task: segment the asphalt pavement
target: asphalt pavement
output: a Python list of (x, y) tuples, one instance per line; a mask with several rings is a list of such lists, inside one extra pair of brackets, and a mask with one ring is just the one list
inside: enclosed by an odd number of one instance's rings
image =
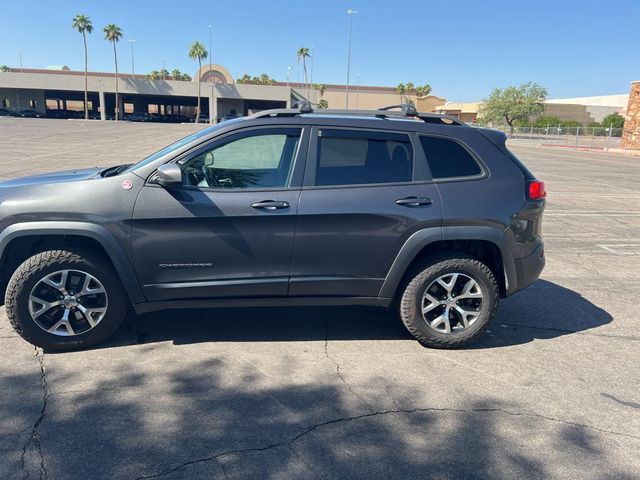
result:
[[(54, 354), (32, 347), (14, 333), (0, 310), (0, 478), (93, 479), (229, 479), (520, 478), (634, 479), (640, 477), (640, 338), (637, 307), (640, 288), (640, 164), (635, 157), (517, 145), (512, 150), (547, 184), (549, 202), (544, 220), (547, 266), (537, 284), (503, 301), (491, 330), (474, 347), (457, 351), (428, 350), (413, 340), (395, 316), (374, 308), (266, 308), (195, 311), (170, 311), (129, 318), (114, 338), (96, 348), (81, 352)], [(0, 178), (78, 167), (130, 163), (195, 130), (197, 126), (0, 118)]]

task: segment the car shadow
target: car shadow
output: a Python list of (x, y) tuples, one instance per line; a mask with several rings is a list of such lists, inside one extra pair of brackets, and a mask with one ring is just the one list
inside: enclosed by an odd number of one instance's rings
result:
[[(175, 344), (218, 342), (283, 342), (339, 340), (411, 340), (411, 336), (393, 312), (371, 307), (296, 307), (286, 308), (247, 308), (195, 310), (170, 310), (137, 316), (132, 314), (113, 337), (95, 348), (108, 348), (128, 345), (171, 341)], [(576, 292), (546, 280), (539, 280), (530, 287), (502, 301), (491, 328), (474, 344), (469, 347), (475, 349), (494, 348), (528, 343), (536, 339), (549, 339), (595, 329), (612, 322), (611, 315)]]

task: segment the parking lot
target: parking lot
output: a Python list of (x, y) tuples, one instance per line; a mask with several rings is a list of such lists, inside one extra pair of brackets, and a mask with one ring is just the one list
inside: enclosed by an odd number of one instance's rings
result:
[[(413, 340), (395, 316), (373, 308), (248, 309), (164, 312), (129, 318), (113, 339), (95, 349), (58, 355), (33, 348), (14, 333), (0, 308), (0, 478), (96, 479), (187, 478), (354, 478), (555, 478), (631, 479), (640, 477), (640, 344), (638, 302), (640, 294), (640, 158), (515, 144), (513, 150), (547, 186), (549, 201), (544, 220), (547, 266), (537, 284), (503, 301), (491, 330), (473, 348), (457, 351), (428, 350)], [(0, 118), (0, 178), (78, 167), (130, 163), (191, 132), (200, 126)]]

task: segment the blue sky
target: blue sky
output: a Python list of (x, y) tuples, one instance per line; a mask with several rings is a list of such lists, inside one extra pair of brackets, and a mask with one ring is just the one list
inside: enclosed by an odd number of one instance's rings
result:
[[(421, 0), (386, 1), (376, 0), (324, 0), (320, 1), (266, 0), (209, 1), (191, 0), (103, 0), (99, 1), (1, 0), (0, 64), (18, 65), (18, 50), (22, 50), (24, 67), (41, 68), (51, 64), (66, 64), (73, 69), (82, 70), (82, 36), (69, 27), (75, 13), (84, 13), (92, 19), (95, 29), (88, 41), (90, 70), (111, 71), (113, 66), (112, 50), (100, 31), (106, 23), (116, 23), (124, 30), (125, 38), (135, 39), (136, 74), (161, 68), (164, 58), (168, 69), (178, 68), (191, 74), (198, 68), (185, 54), (194, 39), (209, 44), (209, 24), (213, 24), (213, 61), (227, 67), (234, 76), (265, 73), (284, 82), (288, 66), (293, 66), (292, 82), (299, 77), (295, 54), (297, 47), (314, 45), (314, 83), (345, 83), (346, 77), (348, 20), (347, 8), (358, 10), (353, 23), (352, 83), (359, 72), (361, 84), (393, 86), (406, 81), (432, 84), (434, 94), (456, 101), (474, 101), (486, 96), (493, 87), (535, 81), (547, 87), (550, 98), (623, 93), (628, 93), (630, 81), (640, 79), (638, 40), (640, 21), (640, 0), (592, 1)], [(124, 39), (119, 46), (121, 71), (130, 71), (129, 45)]]

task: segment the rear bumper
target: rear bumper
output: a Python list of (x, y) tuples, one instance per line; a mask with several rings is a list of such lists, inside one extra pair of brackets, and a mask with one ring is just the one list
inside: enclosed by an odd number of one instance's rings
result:
[(544, 246), (541, 241), (540, 243), (529, 256), (519, 259), (514, 259), (515, 273), (515, 285), (511, 285), (507, 293), (510, 295), (532, 284), (537, 280), (545, 265)]

